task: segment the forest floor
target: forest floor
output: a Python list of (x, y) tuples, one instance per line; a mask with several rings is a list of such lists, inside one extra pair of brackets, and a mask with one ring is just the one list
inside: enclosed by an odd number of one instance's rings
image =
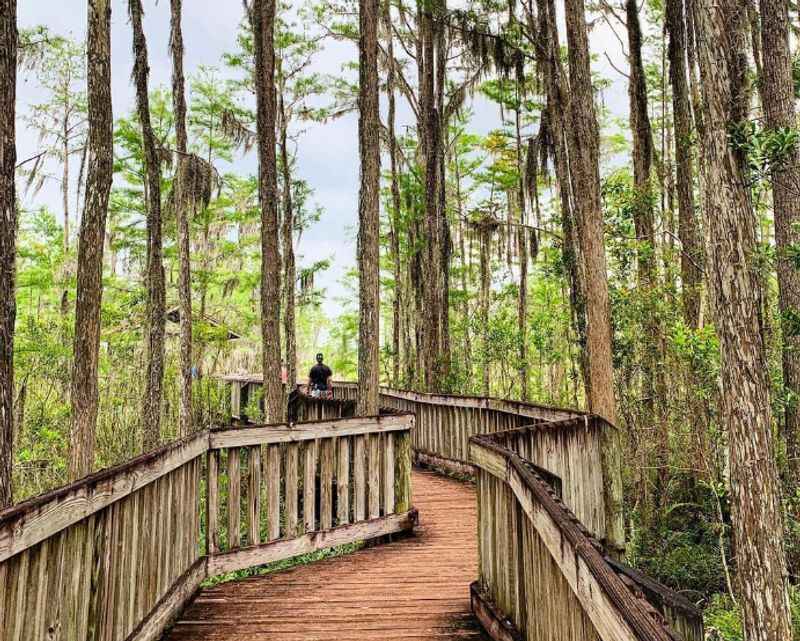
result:
[(413, 505), (419, 509), (420, 525), (414, 536), (361, 550), (350, 555), (301, 566), (286, 571), (226, 583), (203, 589), (183, 613), (163, 641), (254, 641), (268, 638), (272, 641), (333, 641), (398, 640), (411, 641), (427, 639), (468, 641), (485, 639), (470, 610), (469, 584), (477, 578), (477, 513), (474, 486), (415, 469), (413, 476)]

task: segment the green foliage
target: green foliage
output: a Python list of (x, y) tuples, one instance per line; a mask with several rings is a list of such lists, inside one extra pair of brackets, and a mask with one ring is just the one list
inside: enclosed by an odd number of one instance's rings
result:
[[(740, 608), (726, 595), (719, 594), (713, 597), (704, 611), (704, 620), (706, 628), (706, 638), (716, 641), (744, 641), (744, 635), (742, 627), (742, 618)], [(795, 586), (790, 586), (789, 594), (794, 638), (800, 638), (800, 590)]]

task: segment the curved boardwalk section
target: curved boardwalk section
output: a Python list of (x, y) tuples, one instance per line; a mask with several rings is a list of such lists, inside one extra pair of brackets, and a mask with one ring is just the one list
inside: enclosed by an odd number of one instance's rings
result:
[(477, 577), (476, 504), (474, 487), (426, 472), (415, 471), (413, 477), (414, 504), (420, 511), (420, 525), (415, 536), (360, 551), (354, 554), (277, 573), (224, 584), (201, 591), (166, 636), (164, 641), (251, 641), (268, 639), (272, 641), (332, 641), (454, 639), (465, 641), (484, 639), (470, 611), (469, 584)]

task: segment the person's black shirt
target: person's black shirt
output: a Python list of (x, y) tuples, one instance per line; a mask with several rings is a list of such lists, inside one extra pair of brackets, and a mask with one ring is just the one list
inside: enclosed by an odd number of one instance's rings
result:
[(324, 364), (319, 363), (311, 368), (309, 376), (313, 385), (316, 389), (325, 390), (327, 389), (327, 381), (332, 375), (332, 370)]

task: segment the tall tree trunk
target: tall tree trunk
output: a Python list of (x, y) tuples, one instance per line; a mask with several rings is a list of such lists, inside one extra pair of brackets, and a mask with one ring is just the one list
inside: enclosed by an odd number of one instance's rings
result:
[(129, 11), (133, 32), (134, 77), (138, 116), (141, 128), (146, 176), (148, 253), (147, 258), (147, 313), (145, 333), (146, 349), (146, 378), (143, 405), (144, 449), (148, 451), (157, 447), (160, 441), (160, 424), (163, 389), (165, 322), (165, 278), (163, 265), (160, 158), (150, 116), (148, 81), (149, 71), (147, 46), (142, 24), (143, 10), (141, 0), (129, 0)]
[(391, 249), (395, 287), (392, 308), (393, 321), (392, 328), (392, 351), (393, 355), (392, 372), (392, 383), (395, 387), (399, 386), (401, 355), (400, 347), (401, 321), (401, 308), (403, 297), (401, 271), (400, 235), (401, 199), (397, 162), (398, 150), (396, 134), (396, 102), (395, 95), (396, 75), (391, 17), (391, 0), (385, 0), (383, 6), (383, 19), (386, 36), (387, 65), (386, 90), (388, 101), (388, 112), (387, 116), (391, 185), (392, 210), (390, 216), (392, 232)]
[(742, 86), (736, 65), (747, 42), (746, 24), (740, 17), (746, 14), (746, 1), (740, 0), (727, 11), (699, 1), (694, 7), (705, 124), (702, 149), (706, 159), (703, 181), (706, 209), (706, 244), (709, 252), (707, 273), (721, 354), (722, 415), (729, 439), (732, 518), (745, 637), (751, 641), (788, 641), (792, 638), (786, 563), (782, 542), (783, 522), (771, 429), (771, 415), (766, 361), (758, 317), (757, 284), (752, 263), (755, 246), (750, 198), (739, 155), (729, 146), (728, 129), (742, 114), (740, 108)]
[[(594, 104), (584, 0), (566, 0), (565, 7), (570, 86), (570, 125), (568, 135), (573, 192), (581, 196), (575, 200), (578, 237), (585, 269), (587, 358), (589, 387), (587, 394), (590, 410), (613, 423), (616, 419), (611, 342), (610, 310), (603, 231), (603, 220), (599, 172), (599, 136)], [(604, 432), (603, 461), (605, 480), (604, 491), (607, 519), (606, 539), (611, 546), (622, 549), (625, 543), (624, 525), (622, 517), (621, 438), (618, 430), (610, 429)]]
[(292, 196), (292, 181), (287, 139), (287, 129), (288, 125), (283, 93), (285, 87), (281, 81), (279, 100), (280, 126), (280, 146), (283, 192), (282, 199), (283, 209), (282, 232), (284, 275), (284, 338), (287, 376), (286, 392), (288, 401), (288, 396), (297, 380), (296, 314), (295, 303), (296, 262), (294, 247), (294, 214)]
[(63, 247), (65, 256), (69, 250), (69, 182), (70, 178), (69, 163), (69, 138), (68, 118), (66, 114), (63, 123), (63, 147), (62, 151), (64, 158), (62, 172), (62, 203), (64, 219), (64, 226)]
[(110, 30), (111, 0), (89, 0), (88, 7), (87, 51), (89, 150), (83, 215), (81, 221), (78, 248), (75, 332), (71, 392), (72, 426), (69, 477), (74, 480), (89, 474), (93, 468), (98, 402), (98, 371), (101, 313), (103, 254), (108, 203), (113, 174), (113, 118), (111, 96), (111, 45)]
[[(793, 257), (793, 250), (800, 242), (800, 196), (800, 155), (795, 144), (789, 155), (772, 167), (773, 199), (779, 294), (779, 305), (783, 321), (782, 365), (785, 390), (789, 398), (786, 408), (784, 430), (791, 477), (796, 484), (800, 477), (800, 337), (791, 321), (800, 311), (800, 275)], [(761, 0), (761, 36), (764, 59), (769, 61), (763, 68), (760, 86), (766, 127), (773, 131), (797, 128), (792, 67), (792, 55), (789, 42), (788, 2), (784, 0)]]
[(448, 30), (445, 22), (447, 14), (447, 0), (436, 0), (436, 19), (434, 25), (434, 40), (436, 52), (435, 90), (436, 100), (436, 120), (439, 130), (436, 140), (435, 156), (437, 165), (436, 188), (439, 224), (438, 263), (437, 299), (439, 322), (439, 338), (440, 342), (436, 355), (438, 364), (437, 381), (437, 390), (442, 392), (450, 376), (451, 359), (449, 309), (450, 267), (452, 252), (452, 241), (447, 213), (446, 198), (446, 160), (444, 151), (449, 145), (449, 123), (446, 115), (444, 101), (447, 90), (447, 80)]
[(259, 167), (259, 196), (261, 211), (261, 321), (263, 382), (265, 421), (270, 422), (281, 422), (285, 413), (283, 388), (281, 378), (280, 323), (280, 278), (281, 264), (278, 245), (278, 231), (276, 144), (276, 103), (274, 34), (276, 5), (275, 0), (255, 0), (251, 13), (255, 54), (255, 81), (257, 108), (257, 128)]
[(189, 186), (186, 174), (189, 164), (186, 156), (188, 149), (188, 136), (186, 126), (186, 111), (185, 84), (183, 65), (184, 47), (181, 22), (182, 18), (182, 0), (171, 0), (171, 26), (170, 47), (172, 58), (172, 94), (178, 156), (178, 180), (179, 192), (175, 202), (175, 208), (179, 262), (179, 281), (178, 285), (180, 334), (180, 368), (181, 392), (179, 425), (181, 437), (193, 432), (192, 421), (192, 307), (189, 214), (193, 195)]
[[(519, 265), (519, 284), (517, 305), (518, 337), (519, 342), (518, 349), (520, 385), (520, 399), (527, 402), (529, 396), (528, 383), (529, 374), (527, 340), (528, 284), (528, 271), (529, 255), (527, 238), (524, 227), (519, 227), (516, 234)], [(517, 196), (519, 214), (519, 221), (522, 225), (526, 224), (525, 170), (523, 164), (520, 110), (521, 102), (520, 88), (517, 86), (517, 101), (514, 112), (515, 118), (516, 157), (518, 177)], [(513, 227), (508, 227), (509, 234), (513, 233)], [(537, 190), (538, 186), (534, 184), (530, 189)]]
[(687, 78), (685, 13), (683, 0), (666, 0), (666, 24), (669, 35), (668, 49), (670, 82), (672, 90), (678, 210), (678, 234), (682, 245), (681, 268), (683, 315), (688, 326), (695, 329), (699, 328), (700, 312), (700, 289), (702, 274), (699, 267), (703, 259), (694, 207), (692, 143), (691, 138), (692, 127), (688, 80)]
[(484, 397), (490, 396), (491, 387), (490, 374), (490, 367), (491, 363), (490, 352), (489, 327), (490, 295), (491, 269), (491, 253), (492, 231), (488, 225), (482, 224), (479, 229), (480, 245), (480, 311), (481, 345), (483, 353), (482, 362), (482, 369), (481, 392)]
[(15, 288), (17, 210), (15, 184), (16, 149), (15, 128), (16, 80), (18, 35), (17, 30), (17, 0), (0, 0), (0, 510), (13, 504), (12, 484), (14, 417), (13, 407), (14, 383), (13, 344), (16, 313)]
[[(658, 282), (652, 180), (653, 146), (652, 129), (649, 117), (646, 79), (642, 52), (643, 42), (637, 0), (626, 0), (625, 6), (629, 48), (630, 71), (629, 92), (630, 125), (633, 136), (634, 195), (633, 216), (637, 239), (638, 284), (643, 306), (643, 350), (642, 361), (643, 383), (640, 417), (640, 429), (655, 427), (658, 441), (656, 459), (656, 500), (659, 508), (663, 500), (667, 482), (668, 448), (668, 427), (664, 407), (665, 384), (661, 363), (662, 329), (659, 317), (658, 302), (655, 297)], [(647, 512), (647, 505), (642, 508)]]
[(569, 153), (566, 134), (568, 128), (566, 119), (569, 111), (568, 91), (565, 86), (565, 76), (561, 62), (561, 49), (557, 27), (556, 8), (553, 0), (536, 0), (540, 26), (538, 30), (533, 23), (533, 9), (529, 13), (529, 30), (533, 34), (538, 32), (542, 34), (542, 47), (537, 48), (538, 63), (545, 69), (547, 126), (552, 129), (554, 142), (553, 148), (555, 171), (561, 212), (561, 225), (563, 233), (562, 255), (569, 279), (570, 293), (570, 305), (573, 328), (580, 347), (579, 358), (582, 379), (588, 395), (589, 384), (586, 351), (586, 298), (585, 273), (576, 231), (577, 223), (569, 167)]
[(440, 122), (441, 115), (437, 107), (437, 95), (436, 88), (437, 44), (440, 40), (434, 22), (439, 9), (439, 1), (421, 4), (421, 32), (422, 50), (420, 102), (425, 173), (424, 197), (425, 203), (425, 260), (423, 264), (423, 280), (422, 284), (424, 300), (422, 324), (424, 375), (424, 386), (429, 391), (437, 391), (442, 381), (442, 315), (443, 301), (442, 282), (443, 278), (442, 251), (443, 236), (439, 186), (441, 138), (442, 130)]
[(458, 140), (453, 143), (453, 161), (456, 196), (456, 212), (458, 223), (458, 234), (460, 265), (460, 283), (462, 291), (462, 311), (464, 322), (463, 328), (464, 338), (464, 351), (463, 355), (465, 376), (470, 386), (473, 382), (472, 343), (470, 324), (470, 309), (468, 291), (469, 268), (466, 253), (464, 211), (464, 206), (461, 183), (460, 166), (460, 161), (458, 149)]
[(379, 321), (380, 317), (379, 264), (379, 239), (380, 137), (378, 63), (378, 30), (379, 8), (378, 0), (359, 0), (359, 130), (360, 176), (358, 252), (359, 286), (359, 358), (358, 362), (359, 390), (358, 413), (363, 416), (377, 415), (379, 410)]

